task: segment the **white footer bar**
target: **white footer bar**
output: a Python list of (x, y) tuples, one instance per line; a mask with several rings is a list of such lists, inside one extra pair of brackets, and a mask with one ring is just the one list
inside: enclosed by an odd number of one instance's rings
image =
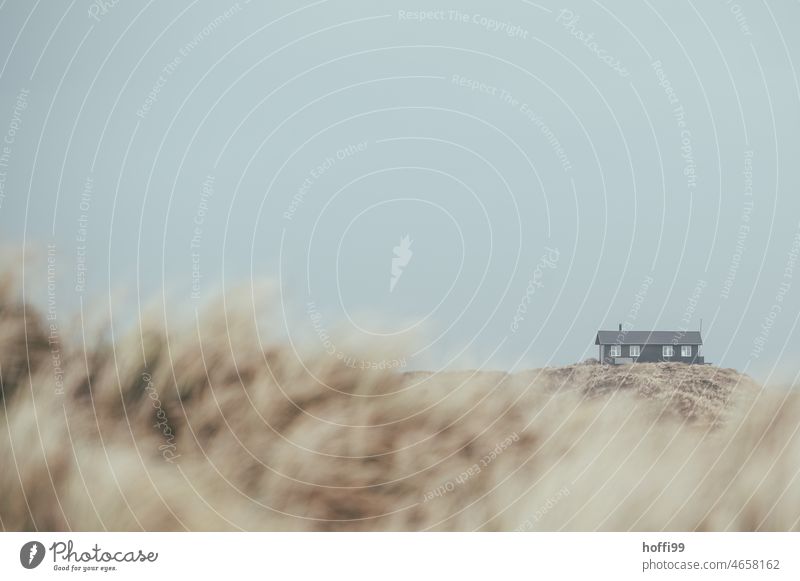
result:
[(225, 575), (280, 579), (379, 580), (419, 581), (436, 578), (459, 579), (616, 579), (800, 579), (800, 533), (72, 533), (1, 533), (0, 538), (0, 579), (159, 579), (181, 574), (199, 574), (203, 580)]

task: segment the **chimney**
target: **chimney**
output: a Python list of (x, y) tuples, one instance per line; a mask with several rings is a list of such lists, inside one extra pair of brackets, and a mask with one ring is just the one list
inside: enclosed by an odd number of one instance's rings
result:
[(620, 322), (619, 327), (619, 332), (622, 332), (623, 328), (622, 324)]

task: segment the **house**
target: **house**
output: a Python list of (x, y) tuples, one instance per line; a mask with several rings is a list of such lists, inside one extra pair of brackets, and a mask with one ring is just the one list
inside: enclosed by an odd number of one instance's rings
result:
[(703, 343), (700, 331), (623, 331), (621, 324), (618, 331), (598, 331), (595, 344), (599, 346), (599, 362), (603, 364), (628, 364), (636, 362), (680, 362), (690, 364), (704, 364), (704, 359), (701, 348)]

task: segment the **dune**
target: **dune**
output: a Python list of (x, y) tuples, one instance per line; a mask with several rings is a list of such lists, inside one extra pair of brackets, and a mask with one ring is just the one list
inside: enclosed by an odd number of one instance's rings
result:
[(403, 373), (352, 369), (323, 353), (298, 355), (287, 345), (256, 327), (244, 300), (210, 304), (199, 319), (168, 326), (154, 313), (145, 317), (141, 326), (112, 341), (106, 333), (69, 334), (62, 330), (53, 342), (45, 315), (33, 305), (18, 302), (7, 285), (0, 296), (0, 372), (3, 412), (0, 416), (0, 523), (5, 530), (266, 530), (341, 531), (396, 530), (558, 530), (783, 531), (800, 529), (800, 441), (797, 437), (800, 399), (795, 390), (761, 386), (736, 370), (676, 364), (649, 364), (615, 367), (586, 364), (509, 373), (481, 371)]

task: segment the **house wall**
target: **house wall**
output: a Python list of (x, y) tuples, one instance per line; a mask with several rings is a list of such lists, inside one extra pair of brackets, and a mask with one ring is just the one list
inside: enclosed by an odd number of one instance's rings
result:
[[(636, 362), (647, 363), (664, 361), (669, 362), (696, 363), (700, 364), (704, 363), (704, 357), (698, 357), (699, 348), (695, 345), (691, 346), (692, 354), (690, 357), (681, 357), (681, 353), (680, 344), (673, 346), (675, 355), (671, 357), (666, 358), (662, 356), (662, 345), (651, 345), (641, 346), (641, 353), (638, 358), (632, 357)], [(610, 356), (611, 345), (601, 345), (601, 362), (608, 364), (614, 364), (614, 358)], [(621, 357), (626, 358), (630, 358), (629, 345), (623, 345)]]

